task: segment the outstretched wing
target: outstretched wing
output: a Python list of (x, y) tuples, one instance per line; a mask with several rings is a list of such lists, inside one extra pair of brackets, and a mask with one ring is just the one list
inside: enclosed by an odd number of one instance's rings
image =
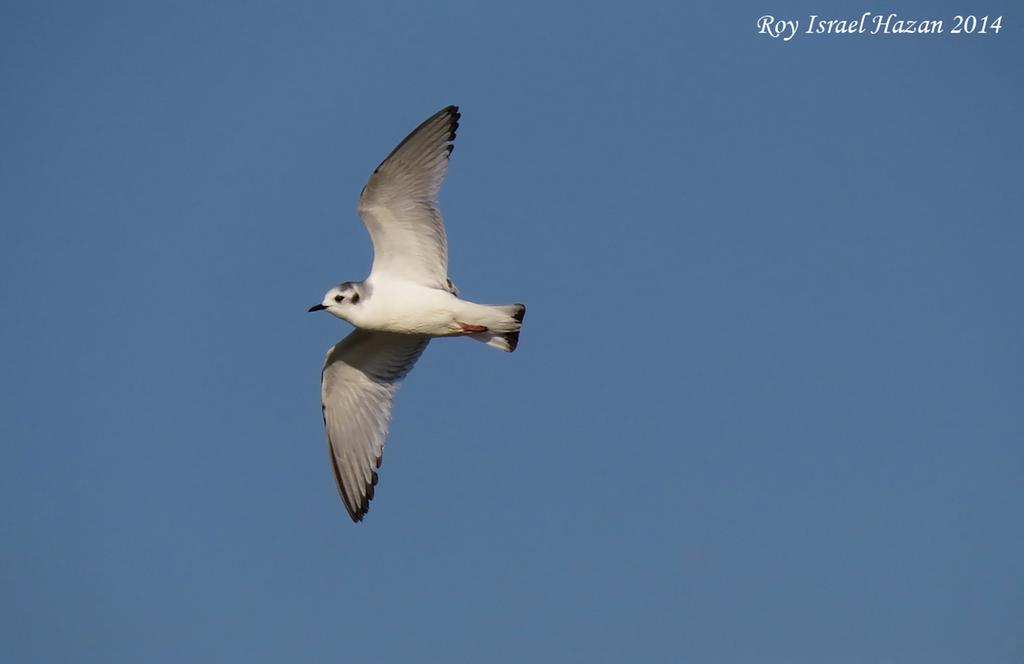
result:
[(445, 174), (460, 115), (457, 106), (448, 106), (425, 121), (400, 143), (372, 174), (362, 192), (357, 209), (369, 231), (374, 245), (374, 258), (371, 275), (404, 279), (435, 288), (445, 288), (448, 264), (446, 232), (437, 202), (437, 194)]
[(329, 350), (322, 373), (322, 407), (331, 460), (340, 495), (353, 521), (361, 521), (373, 496), (384, 443), (391, 414), (393, 396), (400, 382), (411, 369), (430, 341), (424, 336), (355, 330)]

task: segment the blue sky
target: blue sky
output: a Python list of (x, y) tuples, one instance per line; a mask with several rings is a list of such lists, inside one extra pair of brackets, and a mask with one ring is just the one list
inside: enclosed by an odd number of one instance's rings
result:
[[(594, 4), (588, 10), (537, 3), (4, 3), (0, 32), (0, 175), (2, 342), (0, 638), (13, 662), (336, 661), (1009, 662), (1024, 659), (1024, 415), (1022, 167), (1022, 39), (1014, 3), (989, 3), (983, 12), (1005, 17), (998, 36), (802, 36), (786, 43), (755, 34), (759, 15), (852, 17), (887, 8), (844, 3)], [(469, 299), (529, 304), (519, 350), (510, 356), (462, 339), (434, 342), (400, 391), (377, 494), (365, 523), (350, 523), (333, 485), (320, 416), (318, 375), (325, 350), (349, 330), (341, 321), (305, 313), (333, 283), (366, 276), (372, 248), (354, 206), (368, 173), (413, 126), (447, 103), (460, 104), (464, 116), (441, 202), (449, 228), (452, 276)], [(901, 2), (891, 8), (908, 17), (951, 19), (967, 5)]]

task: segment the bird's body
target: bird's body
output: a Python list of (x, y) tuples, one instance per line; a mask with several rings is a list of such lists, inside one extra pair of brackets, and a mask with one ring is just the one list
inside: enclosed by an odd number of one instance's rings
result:
[(346, 320), (360, 329), (409, 334), (420, 334), (433, 337), (462, 336), (467, 334), (466, 326), (484, 327), (497, 332), (512, 332), (518, 329), (518, 324), (508, 313), (489, 305), (482, 305), (461, 299), (450, 291), (426, 286), (406, 280), (376, 279), (372, 278), (352, 285), (360, 295), (359, 305), (347, 313)]
[(370, 275), (361, 282), (345, 282), (328, 291), (322, 302), (309, 311), (325, 310), (358, 328), (328, 351), (322, 374), (322, 407), (332, 464), (340, 495), (353, 521), (361, 521), (372, 499), (395, 391), (433, 337), (465, 336), (510, 353), (517, 347), (525, 305), (484, 305), (461, 299), (447, 273), (447, 237), (436, 199), (447, 165), (460, 115), (456, 106), (449, 106), (432, 116), (405, 138), (375, 170), (360, 195), (358, 210), (374, 242), (374, 261)]

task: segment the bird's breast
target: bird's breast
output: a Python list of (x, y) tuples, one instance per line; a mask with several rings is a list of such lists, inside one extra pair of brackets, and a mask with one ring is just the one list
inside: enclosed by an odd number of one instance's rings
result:
[(359, 314), (350, 321), (359, 328), (410, 334), (424, 334), (432, 336), (446, 336), (452, 334), (454, 316), (452, 303), (458, 301), (449, 293), (423, 287), (414, 286), (410, 288), (376, 288), (372, 296), (361, 301)]

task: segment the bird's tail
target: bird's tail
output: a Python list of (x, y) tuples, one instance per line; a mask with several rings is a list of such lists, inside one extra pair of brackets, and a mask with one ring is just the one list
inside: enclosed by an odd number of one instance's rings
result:
[(522, 304), (513, 304), (511, 305), (494, 305), (490, 306), (494, 313), (504, 319), (490, 331), (469, 335), (470, 337), (487, 345), (508, 352), (512, 352), (517, 348), (521, 325), (527, 308)]

